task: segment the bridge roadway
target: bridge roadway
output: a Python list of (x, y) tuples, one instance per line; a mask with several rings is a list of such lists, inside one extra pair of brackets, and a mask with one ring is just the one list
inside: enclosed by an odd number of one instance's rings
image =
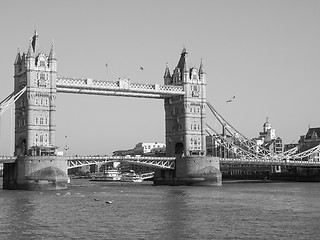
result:
[[(104, 164), (110, 162), (125, 162), (137, 164), (152, 167), (166, 169), (175, 169), (175, 157), (158, 157), (136, 156), (67, 156), (68, 165), (68, 169), (69, 169), (96, 164)], [(273, 159), (255, 159), (233, 158), (220, 158), (220, 164), (245, 165), (268, 165), (277, 166), (316, 167), (320, 167), (320, 162), (318, 161), (289, 160)], [(12, 163), (16, 160), (17, 156), (0, 156), (0, 163)]]
[(119, 81), (105, 81), (89, 79), (72, 78), (62, 77), (58, 77), (56, 82), (57, 92), (66, 93), (91, 94), (96, 95), (119, 96), (151, 98), (163, 99), (174, 96), (179, 96), (185, 94), (183, 86), (164, 85), (154, 84), (147, 84), (134, 83), (127, 79), (119, 79)]

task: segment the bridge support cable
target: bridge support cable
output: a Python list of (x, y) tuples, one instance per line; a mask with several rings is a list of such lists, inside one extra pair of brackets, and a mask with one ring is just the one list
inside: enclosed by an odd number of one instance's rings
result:
[(242, 146), (243, 149), (247, 149), (250, 152), (255, 152), (261, 157), (267, 157), (265, 156), (273, 157), (274, 153), (258, 145), (254, 142), (251, 140), (247, 138), (236, 129), (220, 115), (212, 105), (208, 102), (206, 102), (209, 108), (212, 113), (224, 128), (236, 142), (237, 143)]
[(308, 158), (309, 156), (317, 154), (318, 156), (318, 161), (316, 162), (319, 162), (320, 158), (319, 160), (320, 148), (320, 144), (316, 146), (303, 152), (298, 153), (290, 155), (287, 156), (287, 159), (290, 160), (296, 161), (298, 159), (302, 160), (303, 159)]
[(17, 93), (16, 94), (12, 93), (10, 95), (0, 102), (0, 116), (10, 107), (15, 103), (26, 90), (26, 87), (25, 87), (22, 89)]
[(298, 151), (298, 147), (297, 146), (295, 147), (290, 149), (282, 153), (278, 154), (278, 157), (283, 159), (287, 159), (292, 158), (293, 155)]
[(257, 155), (257, 153), (248, 151), (248, 150), (241, 148), (241, 146), (234, 144), (233, 141), (228, 141), (225, 137), (218, 133), (212, 128), (208, 125), (206, 131), (209, 135), (215, 139), (217, 144), (220, 146), (224, 147), (228, 150), (236, 155), (239, 159), (248, 160), (257, 160), (257, 159), (261, 160), (265, 160), (268, 158)]
[(217, 144), (221, 143), (225, 147), (236, 154), (241, 158), (246, 158), (253, 159), (251, 158), (260, 159), (264, 159), (268, 161), (285, 161), (289, 160), (296, 161), (301, 161), (313, 155), (318, 154), (318, 160), (314, 161), (307, 160), (310, 162), (315, 162), (320, 161), (320, 144), (314, 147), (303, 152), (297, 153), (299, 147), (295, 147), (285, 152), (279, 154), (275, 154), (264, 148), (256, 144), (252, 141), (248, 139), (227, 122), (213, 107), (210, 103), (207, 102), (208, 107), (220, 123), (229, 133), (231, 138), (234, 139), (234, 143), (228, 142), (225, 137), (218, 133), (212, 128), (207, 124), (207, 128), (212, 132), (214, 132), (214, 136), (207, 131), (209, 135), (213, 136), (214, 138), (218, 139)]

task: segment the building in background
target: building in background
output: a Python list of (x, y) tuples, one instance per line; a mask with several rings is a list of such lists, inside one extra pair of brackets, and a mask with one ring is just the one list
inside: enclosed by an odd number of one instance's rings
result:
[(275, 129), (273, 129), (267, 118), (265, 123), (263, 125), (263, 131), (259, 133), (259, 137), (252, 140), (259, 146), (261, 146), (273, 153), (277, 154), (282, 153), (284, 148), (282, 139), (276, 135), (276, 133)]
[[(309, 128), (306, 134), (307, 135), (304, 135), (300, 136), (300, 139), (298, 143), (298, 152), (303, 152), (315, 147), (320, 144), (320, 127), (316, 127), (318, 128)], [(319, 153), (317, 152), (314, 153), (304, 159), (305, 160), (319, 161)]]
[[(114, 157), (115, 156), (128, 156), (126, 155), (135, 156), (145, 156), (158, 157), (165, 156), (166, 154), (166, 145), (163, 143), (153, 142), (155, 143), (145, 143), (139, 142), (141, 143), (136, 144), (134, 148), (133, 149), (123, 150), (118, 150), (113, 152)], [(131, 170), (133, 170), (137, 173), (142, 173), (153, 172), (155, 169), (152, 167), (143, 166), (129, 163), (121, 162), (121, 164), (117, 167), (123, 172), (127, 172)]]
[(143, 156), (164, 156), (165, 154), (166, 145), (163, 143), (153, 142), (155, 143), (143, 143), (141, 142), (137, 144), (136, 145), (133, 149), (123, 150), (118, 150), (113, 152), (113, 155), (116, 156), (124, 156), (129, 155), (134, 156), (138, 155)]

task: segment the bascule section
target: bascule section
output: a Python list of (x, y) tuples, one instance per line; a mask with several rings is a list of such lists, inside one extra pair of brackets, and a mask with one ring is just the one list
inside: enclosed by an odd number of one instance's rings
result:
[(67, 187), (67, 167), (66, 160), (56, 156), (55, 135), (56, 90), (57, 68), (57, 60), (55, 55), (53, 42), (50, 51), (48, 55), (39, 50), (39, 41), (37, 31), (35, 31), (29, 45), (27, 53), (18, 51), (14, 64), (14, 95), (23, 92), (15, 101), (15, 141), (14, 154), (17, 158), (14, 163), (9, 163), (4, 165), (4, 180), (3, 185), (5, 189), (22, 189), (45, 188), (54, 189)]

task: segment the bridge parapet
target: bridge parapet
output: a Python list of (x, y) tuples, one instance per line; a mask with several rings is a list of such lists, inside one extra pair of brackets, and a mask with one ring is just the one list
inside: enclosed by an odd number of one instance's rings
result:
[(0, 163), (11, 163), (16, 162), (14, 161), (18, 158), (15, 156), (0, 156)]

